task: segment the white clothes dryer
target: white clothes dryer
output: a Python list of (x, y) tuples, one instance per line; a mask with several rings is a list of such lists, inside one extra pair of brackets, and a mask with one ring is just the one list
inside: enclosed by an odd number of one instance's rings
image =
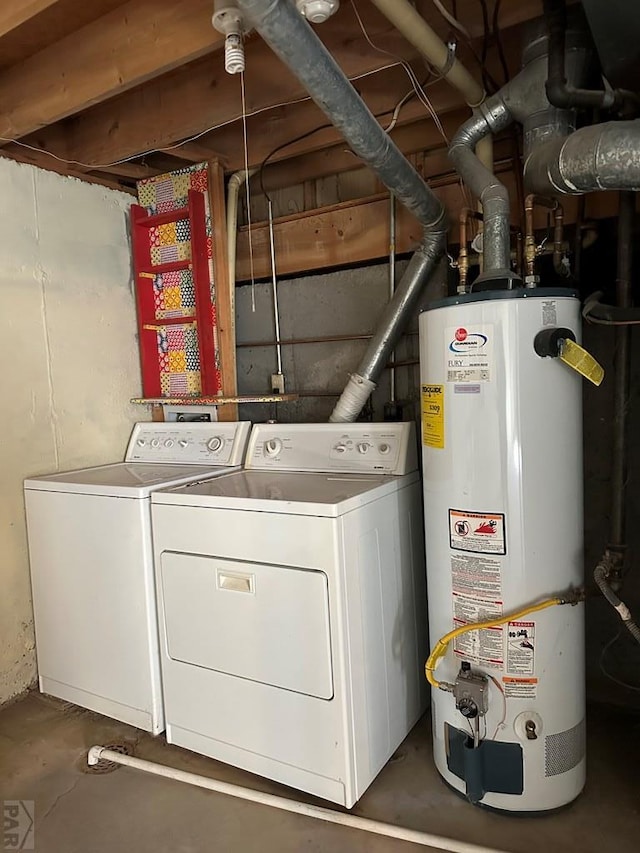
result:
[(168, 741), (349, 807), (357, 801), (425, 710), (426, 603), (421, 496), (413, 423), (256, 425), (251, 434), (245, 470), (212, 481), (153, 492), (152, 508), (167, 735)]

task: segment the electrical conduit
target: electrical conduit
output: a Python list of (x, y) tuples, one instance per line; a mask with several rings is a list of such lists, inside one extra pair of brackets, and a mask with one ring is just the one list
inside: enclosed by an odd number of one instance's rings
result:
[(506, 853), (504, 851), (406, 828), (362, 817), (344, 812), (340, 812), (213, 779), (208, 777), (125, 755), (98, 745), (90, 747), (87, 759), (89, 765), (94, 766), (101, 760), (108, 761), (152, 774), (251, 802), (335, 824), (389, 837), (430, 848), (451, 853)]
[(438, 265), (446, 246), (446, 215), (442, 204), (378, 123), (331, 55), (292, 4), (283, 0), (238, 0), (238, 4), (263, 38), (306, 88), (310, 96), (340, 131), (354, 152), (371, 168), (394, 195), (424, 226), (423, 238), (383, 315), (356, 373), (352, 375), (330, 418), (333, 422), (354, 421), (369, 397), (424, 287)]

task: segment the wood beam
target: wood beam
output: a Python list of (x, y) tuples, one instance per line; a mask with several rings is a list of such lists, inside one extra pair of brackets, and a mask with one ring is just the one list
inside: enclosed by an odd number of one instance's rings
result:
[(0, 7), (0, 38), (8, 34), (39, 14), (58, 4), (61, 0), (4, 0)]
[(117, 165), (99, 168), (92, 171), (99, 173), (107, 173), (137, 180), (148, 178), (162, 173), (163, 169), (137, 163), (129, 162), (125, 162)]
[[(275, 219), (274, 230), (278, 270), (280, 278), (331, 268), (360, 264), (388, 258), (389, 203), (387, 194), (343, 203)], [(423, 231), (417, 220), (399, 205), (397, 216), (396, 248), (399, 255), (416, 249)], [(253, 260), (256, 279), (268, 279), (270, 275), (268, 222), (261, 222), (252, 227)], [(435, 182), (435, 192), (450, 213), (451, 221), (455, 220), (460, 209), (467, 204), (456, 175), (448, 175)], [(591, 220), (617, 216), (617, 193), (599, 193), (586, 195), (586, 217)], [(242, 227), (238, 236), (237, 279), (241, 281), (249, 281), (248, 228)], [(512, 198), (516, 197), (515, 178), (508, 161), (497, 164), (497, 169)], [(568, 197), (562, 200), (565, 207), (565, 223), (569, 225), (577, 221), (578, 197)], [(452, 229), (449, 242), (458, 244), (457, 230)], [(536, 225), (541, 228), (546, 227), (542, 210)], [(518, 212), (512, 207), (512, 220), (517, 222)]]
[(213, 160), (221, 162), (216, 152), (209, 148), (194, 142), (189, 142), (177, 146), (164, 149), (162, 153), (165, 153), (180, 160), (190, 163), (194, 163), (207, 162)]
[[(107, 162), (145, 150), (165, 147), (182, 138), (200, 133), (207, 128), (235, 121), (241, 116), (239, 80), (224, 74), (221, 57), (192, 63), (169, 75), (87, 111), (69, 124), (70, 156), (88, 162)], [(305, 95), (299, 84), (256, 35), (246, 43), (248, 112)], [(391, 60), (366, 44), (349, 4), (344, 4), (339, 13), (327, 21), (317, 32), (349, 76), (386, 66)], [(393, 53), (407, 58), (413, 55), (413, 50), (393, 27), (369, 4), (362, 4), (360, 10), (372, 39)], [(540, 0), (519, 0), (518, 4), (506, 4), (501, 17), (505, 25), (517, 24), (540, 13)], [(431, 2), (422, 1), (420, 7), (429, 21), (446, 37), (449, 28)], [(241, 130), (237, 122), (232, 129), (233, 147), (224, 151), (213, 145), (209, 146), (222, 158), (236, 155), (241, 149)], [(477, 35), (481, 27), (475, 11), (470, 17), (472, 32)], [(211, 145), (209, 140), (202, 139), (201, 144)], [(238, 168), (229, 161), (229, 169)], [(261, 116), (263, 123), (267, 114)]]
[[(235, 282), (230, 282), (227, 243), (226, 214), (226, 205), (223, 167), (217, 160), (211, 160), (208, 165), (209, 179), (209, 196), (211, 212), (215, 293), (218, 340), (223, 396), (230, 397), (237, 395), (236, 342), (235, 325)], [(218, 411), (219, 419), (225, 421), (238, 420), (238, 405), (233, 403), (219, 407)]]
[[(237, 121), (241, 115), (240, 79), (224, 71), (222, 54), (196, 61), (146, 85), (89, 110), (68, 123), (68, 157), (85, 162), (107, 163), (147, 150), (164, 148), (181, 139), (195, 135), (210, 127)], [(306, 96), (305, 90), (262, 40), (254, 36), (246, 45), (247, 62), (246, 81), (247, 109), (249, 113)], [(394, 61), (371, 47), (353, 23), (347, 27), (337, 14), (323, 25), (321, 36), (348, 76), (363, 74), (388, 66)], [(413, 50), (389, 23), (371, 7), (370, 12), (372, 37), (382, 42), (388, 50), (407, 58), (413, 56)], [(240, 126), (236, 122), (231, 150), (221, 152), (206, 139), (198, 142), (224, 158), (242, 151)], [(404, 83), (403, 95), (409, 84)]]
[[(222, 45), (224, 37), (211, 27), (211, 0), (191, 0), (187, 3), (177, 3), (172, 0), (131, 0), (4, 72), (0, 79), (0, 137), (17, 138), (126, 91), (155, 77), (213, 51)], [(108, 162), (97, 157), (93, 162)]]
[[(267, 191), (280, 189), (297, 185), (306, 181), (343, 173), (363, 166), (362, 162), (346, 148), (344, 142), (270, 164), (264, 169), (263, 182)], [(446, 150), (445, 142), (430, 117), (391, 130), (390, 136), (403, 153), (407, 155), (421, 151)], [(470, 114), (466, 107), (442, 116), (445, 132), (450, 136)], [(253, 192), (260, 192), (259, 175), (252, 177), (251, 188)]]

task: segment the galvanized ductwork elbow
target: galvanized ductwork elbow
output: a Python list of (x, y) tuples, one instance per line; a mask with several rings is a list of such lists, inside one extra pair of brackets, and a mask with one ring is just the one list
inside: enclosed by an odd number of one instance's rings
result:
[(494, 96), (486, 101), (481, 107), (456, 133), (449, 148), (449, 156), (462, 179), (482, 203), (483, 213), (483, 271), (476, 282), (502, 280), (508, 289), (518, 277), (510, 268), (510, 202), (507, 189), (493, 173), (480, 161), (474, 150), (481, 139), (506, 127), (511, 123), (512, 117), (500, 99)]
[(426, 283), (436, 268), (445, 250), (447, 224), (445, 211), (441, 203), (375, 119), (333, 58), (292, 3), (287, 0), (238, 0), (238, 4), (265, 41), (305, 87), (311, 97), (340, 131), (354, 152), (372, 169), (395, 196), (424, 226), (424, 237), (385, 311), (357, 371), (351, 378), (331, 416), (332, 421), (354, 421), (368, 399)]

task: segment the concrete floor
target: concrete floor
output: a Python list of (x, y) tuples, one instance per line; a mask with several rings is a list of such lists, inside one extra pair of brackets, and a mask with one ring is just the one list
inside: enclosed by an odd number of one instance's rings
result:
[[(113, 853), (118, 850), (139, 853), (299, 853), (408, 853), (426, 848), (387, 839), (266, 808), (124, 768), (102, 776), (85, 774), (87, 747), (126, 740), (134, 742), (136, 756), (290, 797), (303, 797), (288, 789), (181, 749), (117, 722), (34, 693), (0, 710), (0, 799), (35, 801), (35, 850), (39, 853)], [(540, 818), (516, 818), (488, 813), (467, 804), (442, 785), (431, 763), (428, 719), (420, 722), (353, 811), (361, 815), (517, 853), (597, 853), (638, 853), (640, 830), (640, 718), (612, 708), (593, 707), (589, 715), (589, 772), (587, 790), (572, 807), (556, 815)]]

